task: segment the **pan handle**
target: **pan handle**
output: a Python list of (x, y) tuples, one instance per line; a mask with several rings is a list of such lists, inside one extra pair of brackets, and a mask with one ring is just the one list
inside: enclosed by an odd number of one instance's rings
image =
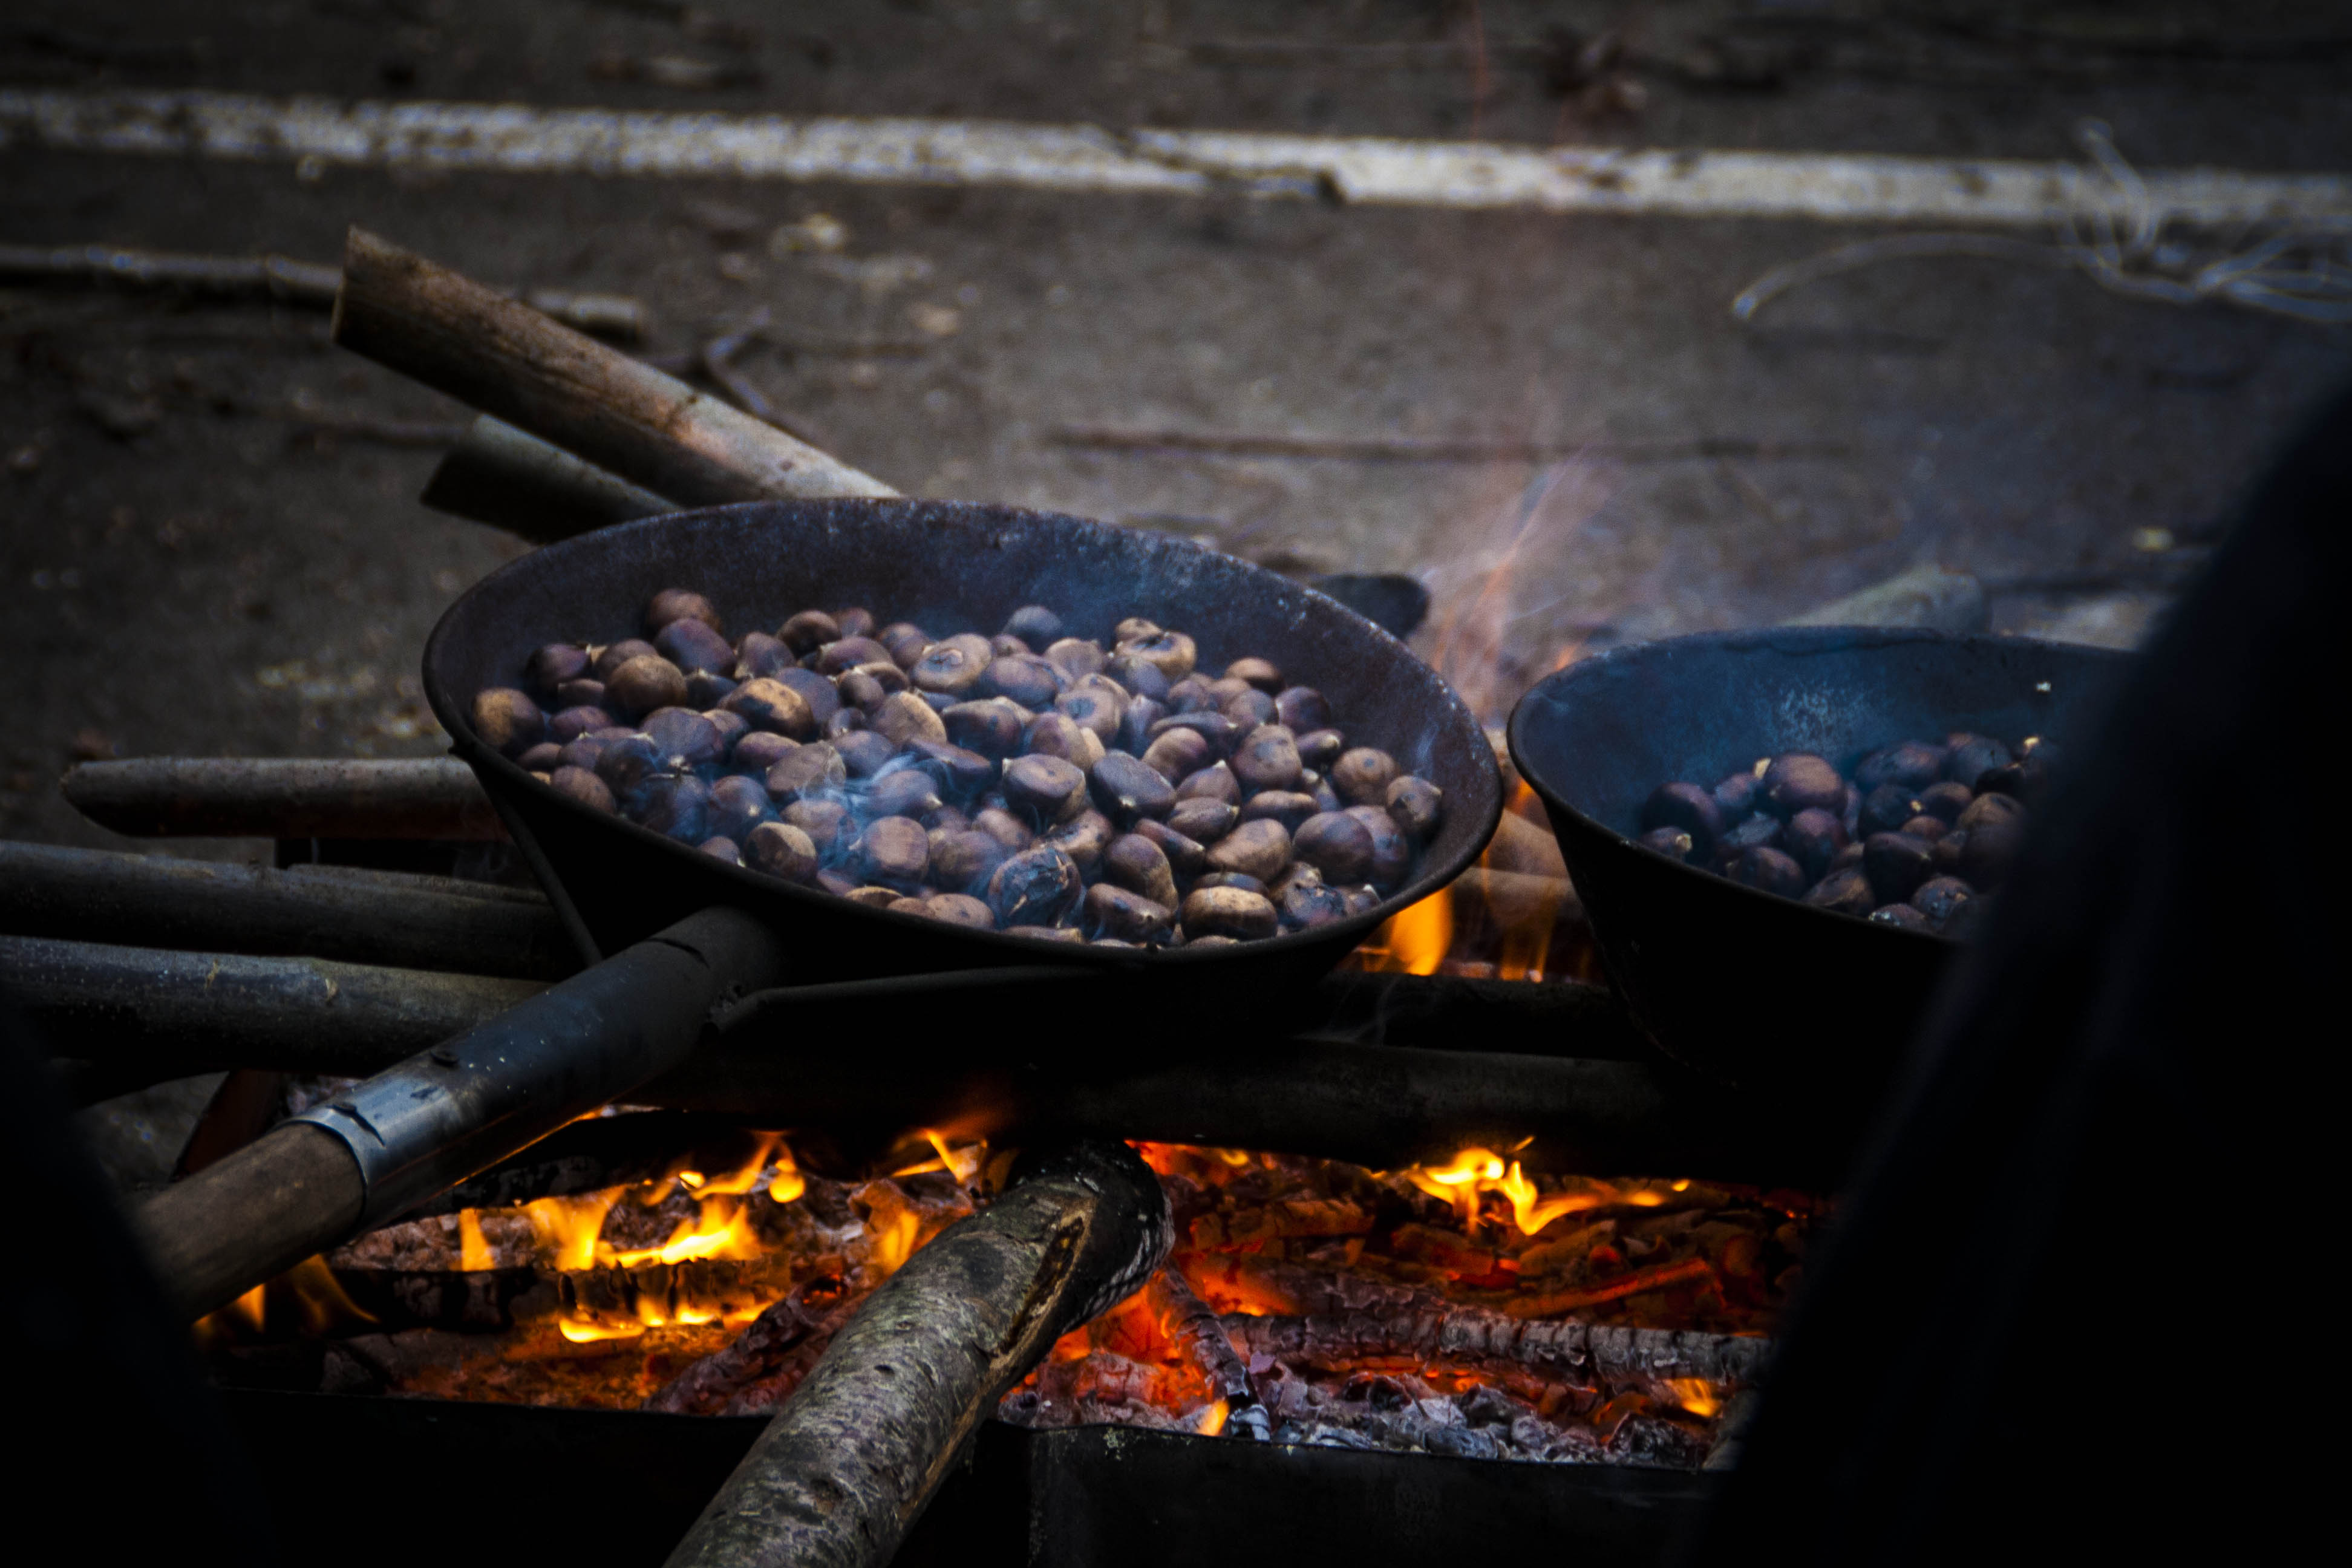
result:
[(453, 744), (451, 751), (483, 780), (483, 791), (529, 869), (547, 897), (569, 939), (579, 952), (583, 968), (595, 966), (605, 958), (571, 899), (568, 890), (520, 813), (512, 808), (503, 788), (490, 782), (461, 744)]

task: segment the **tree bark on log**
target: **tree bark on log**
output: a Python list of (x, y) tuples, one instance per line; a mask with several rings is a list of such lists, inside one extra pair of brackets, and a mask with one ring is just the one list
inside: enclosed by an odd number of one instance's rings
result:
[(541, 979), (559, 978), (578, 970), (577, 951), (545, 900), (518, 890), (446, 879), (329, 868), (269, 868), (0, 841), (0, 933), (88, 942), (266, 955), (294, 954), (402, 967)]
[(392, 761), (308, 759), (263, 760), (159, 757), (86, 763), (69, 769), (59, 784), (65, 798), (91, 821), (126, 836), (474, 841), (500, 840), (508, 835), (468, 766), (451, 758)]
[(1127, 1147), (1091, 1143), (1039, 1163), (985, 1212), (942, 1233), (871, 1296), (774, 1418), (670, 1558), (671, 1568), (876, 1568), (887, 1563), (980, 1423), (1066, 1331), (1128, 1296), (1161, 1265), (1170, 1246), (1169, 1215), (1160, 1183)]
[(354, 226), (349, 235), (332, 330), (333, 341), (654, 492), (690, 506), (755, 500), (896, 496), (889, 487), (773, 427), (463, 276)]

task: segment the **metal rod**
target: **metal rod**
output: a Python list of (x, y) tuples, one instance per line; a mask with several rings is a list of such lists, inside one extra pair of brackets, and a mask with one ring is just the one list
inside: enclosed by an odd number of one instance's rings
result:
[(355, 227), (349, 234), (332, 334), (337, 343), (532, 434), (651, 491), (692, 506), (753, 500), (896, 496), (895, 489), (761, 421), (443, 267)]
[(277, 838), (498, 840), (506, 837), (503, 826), (468, 766), (452, 758), (403, 760), (179, 758), (157, 757), (82, 763), (68, 771), (59, 785), (65, 798), (87, 817), (118, 833), (137, 837), (265, 837)]
[(944, 1231), (880, 1287), (831, 1343), (791, 1400), (781, 1408), (667, 1562), (675, 1568), (782, 1568), (787, 1564), (872, 1565), (887, 1564), (980, 1423), (1051, 1348), (1056, 1339), (1130, 1294), (1160, 1266), (1171, 1244), (1166, 1195), (1134, 1152), (1116, 1142), (1081, 1145), (1017, 1177), (991, 1208)]
[(399, 874), (331, 868), (270, 868), (0, 841), (0, 933), (247, 954), (294, 954), (420, 969), (551, 979), (572, 973), (580, 966), (572, 944), (545, 900), (521, 890)]
[(457, 445), (443, 458), (418, 500), (430, 509), (506, 530), (535, 543), (549, 543), (619, 522), (680, 510), (675, 503), (486, 414), (476, 418)]
[(767, 928), (738, 910), (707, 910), (282, 1124), (243, 1150), (150, 1198), (135, 1215), (159, 1274), (188, 1316), (200, 1316), (352, 1231), (392, 1218), (685, 1060), (705, 1035), (713, 1007), (730, 996), (780, 978), (782, 948)]

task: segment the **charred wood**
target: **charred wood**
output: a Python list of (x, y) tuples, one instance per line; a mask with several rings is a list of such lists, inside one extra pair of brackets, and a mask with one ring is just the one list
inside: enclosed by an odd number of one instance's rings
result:
[(576, 950), (545, 900), (518, 890), (444, 879), (327, 868), (268, 868), (0, 841), (0, 931), (14, 935), (258, 955), (295, 954), (419, 969), (550, 979), (576, 971)]
[(880, 1564), (887, 1562), (980, 1423), (1066, 1331), (1125, 1297), (1160, 1266), (1170, 1243), (1166, 1201), (1159, 1183), (1129, 1149), (1097, 1143), (1039, 1163), (984, 1213), (941, 1234), (870, 1297), (768, 1427), (669, 1560), (677, 1568), (748, 1568), (754, 1564)]
[(1628, 1384), (1651, 1380), (1696, 1378), (1725, 1388), (1756, 1385), (1774, 1347), (1767, 1339), (1558, 1321), (1531, 1321), (1480, 1308), (1432, 1302), (1400, 1310), (1360, 1310), (1293, 1317), (1229, 1314), (1220, 1322), (1242, 1355), (1339, 1367), (1383, 1357), (1411, 1357), (1423, 1363), (1518, 1365), (1582, 1383)]
[(1358, 1043), (1438, 1049), (1507, 1050), (1515, 1053), (1568, 1056), (1594, 1060), (1655, 1060), (1655, 1052), (1607, 988), (1573, 982), (1542, 983), (1342, 970), (1319, 982), (1300, 1034)]
[[(683, 1414), (715, 1415), (769, 1409), (787, 1398), (839, 1331), (863, 1304), (863, 1297), (849, 1295), (836, 1279), (805, 1281), (763, 1311), (730, 1345), (693, 1363), (644, 1403), (646, 1409)], [(744, 1411), (737, 1412), (738, 1402), (764, 1384), (772, 1396)], [(787, 1385), (775, 1386), (794, 1371)]]
[[(924, 1030), (904, 1029), (886, 1080), (850, 1053), (779, 1062), (773, 1042), (789, 1037), (769, 1026), (722, 1035), (720, 1042), (644, 1091), (646, 1104), (740, 1115), (761, 1126), (823, 1125), (847, 1146), (859, 1128), (879, 1142), (911, 1122), (1001, 1141), (1092, 1135), (1313, 1154), (1382, 1168), (1446, 1159), (1466, 1145), (1510, 1148), (1528, 1172), (1657, 1173), (1825, 1191), (1834, 1186), (1858, 1128), (1818, 1118), (1801, 1106), (1769, 1105), (1702, 1093), (1658, 1064), (1348, 1044), (1239, 1031), (1222, 1040), (1168, 1036), (1142, 1019), (1129, 1020), (1122, 1049), (1061, 1058), (976, 1060), (960, 1047), (973, 1015), (928, 1047)], [(825, 1032), (826, 1013), (813, 1007), (800, 1027)]]
[(1180, 1346), (1207, 1382), (1213, 1395), (1223, 1403), (1226, 1416), (1225, 1432), (1249, 1440), (1266, 1441), (1271, 1430), (1245, 1364), (1223, 1323), (1192, 1289), (1180, 1270), (1171, 1266), (1163, 1268), (1148, 1289), (1147, 1299), (1163, 1334)]
[(507, 834), (468, 766), (448, 758), (394, 761), (308, 759), (263, 760), (168, 757), (85, 763), (69, 770), (59, 785), (67, 800), (89, 819), (116, 832), (135, 837), (263, 837), (274, 838), (495, 840)]
[(890, 488), (772, 426), (457, 273), (356, 227), (349, 235), (332, 332), (337, 342), (560, 447), (646, 490), (691, 506), (765, 499), (896, 495)]

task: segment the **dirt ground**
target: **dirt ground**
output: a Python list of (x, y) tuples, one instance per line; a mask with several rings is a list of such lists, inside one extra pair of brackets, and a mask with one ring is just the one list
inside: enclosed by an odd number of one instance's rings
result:
[[(2352, 374), (2347, 332), (2216, 306), (2185, 309), (2116, 298), (2068, 269), (1948, 258), (1893, 263), (1811, 287), (1738, 324), (1727, 301), (1769, 268), (1879, 230), (1793, 223), (1360, 208), (1243, 199), (383, 173), (56, 153), (0, 148), (0, 244), (121, 244), (331, 261), (355, 222), (491, 281), (628, 292), (656, 313), (652, 353), (686, 352), (765, 312), (773, 338), (743, 369), (814, 439), (912, 493), (1018, 501), (1201, 535), (1286, 569), (1414, 573), (1452, 609), (1508, 561), (1501, 687), (1580, 647), (1777, 620), (1927, 560), (1983, 577), (1998, 628), (2130, 642), (2224, 526), (2230, 498), (2305, 409)], [(2098, 116), (2140, 165), (2326, 172), (2352, 166), (2345, 35), (2330, 6), (2203, 5), (2049, 12), (1979, 5), (1236, 4), (710, 5), (577, 0), (246, 0), (192, 8), (128, 0), (23, 0), (0, 25), (0, 85), (161, 87), (739, 111), (916, 115), (1559, 142), (2073, 159), (2076, 121)], [(438, 748), (413, 675), (425, 634), (455, 593), (525, 546), (415, 503), (458, 407), (331, 348), (315, 313), (23, 286), (0, 291), (0, 836), (120, 846), (63, 806), (53, 782), (76, 754), (413, 755)], [(1072, 444), (1073, 427), (1105, 425), (1345, 438), (1437, 437), (1591, 445), (1585, 455), (1527, 462), (1378, 462), (1102, 450)], [(1630, 64), (1578, 76), (1550, 28), (1599, 38), (1619, 27)], [(840, 226), (839, 249), (794, 251), (774, 236), (819, 214)], [(712, 90), (659, 85), (663, 59), (700, 62)]]

